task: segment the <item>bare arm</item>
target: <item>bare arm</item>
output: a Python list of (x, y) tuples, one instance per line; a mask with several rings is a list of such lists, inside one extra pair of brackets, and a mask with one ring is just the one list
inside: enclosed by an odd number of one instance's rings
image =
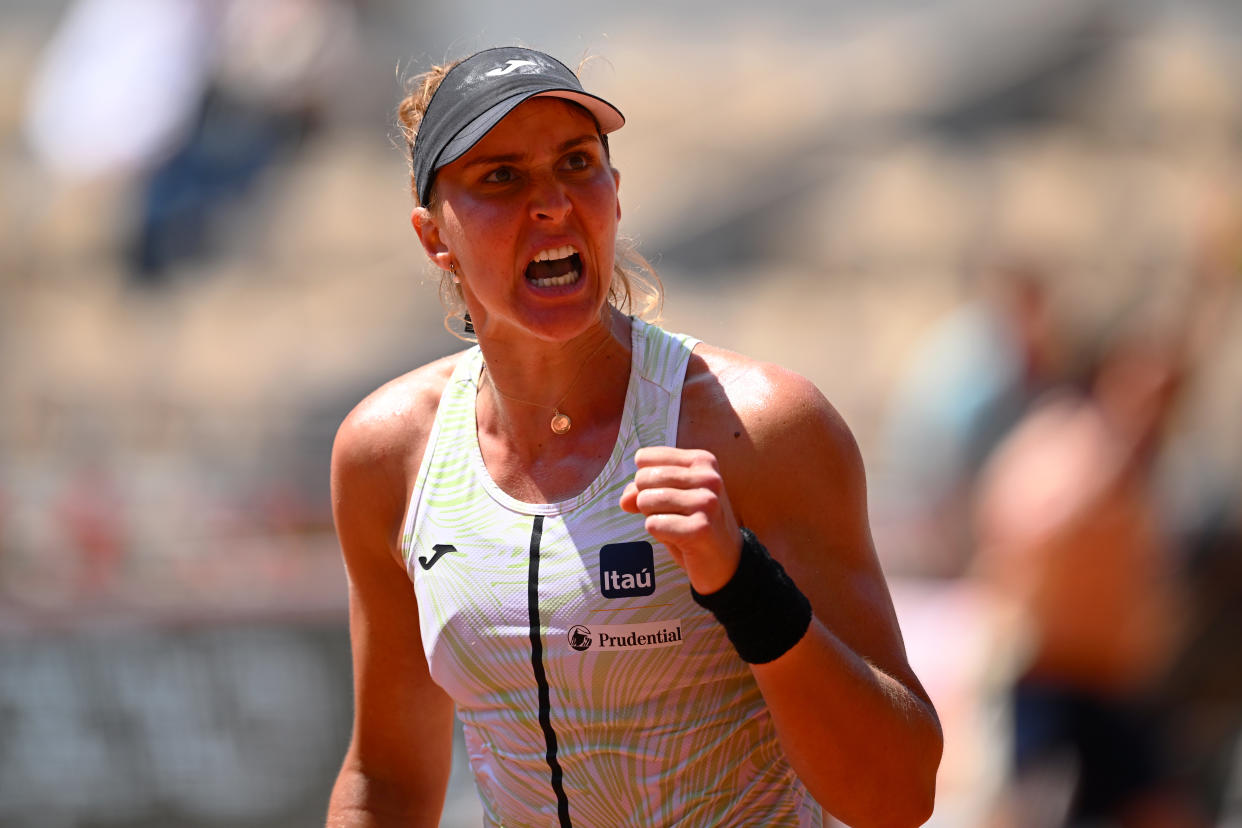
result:
[(421, 453), (420, 434), (409, 413), (385, 404), (383, 393), (360, 405), (341, 426), (333, 449), (332, 490), (334, 516), (348, 574), (355, 713), (352, 737), (330, 800), (327, 821), (329, 828), (361, 828), (365, 826), (438, 826), (451, 767), (453, 703), (431, 679), (422, 648), (415, 594), (401, 563), (398, 544), (409, 481)]
[(782, 656), (766, 664), (751, 666), (790, 762), (817, 801), (837, 817), (855, 827), (919, 825), (930, 817), (943, 738), (933, 706), (908, 664), (889, 594), (873, 550), (868, 523), (862, 461), (852, 436), (835, 411), (809, 382), (790, 373), (732, 358), (714, 366), (686, 396), (680, 440), (685, 449), (644, 449), (639, 456), (639, 473), (621, 501), (624, 508), (648, 514), (648, 532), (671, 548), (697, 590), (706, 594), (720, 588), (736, 569), (740, 545), (738, 524), (749, 526), (809, 598), (815, 614), (807, 635)]
[(767, 702), (787, 755), (814, 795), (839, 818), (854, 826), (918, 825), (930, 818), (942, 742), (938, 721), (929, 698), (909, 666), (888, 590), (874, 553), (868, 522), (863, 464), (854, 439), (843, 422), (812, 388), (788, 395), (806, 397), (784, 404), (804, 409), (790, 417), (787, 427), (775, 426), (759, 448), (765, 460), (751, 484), (742, 486), (739, 511), (811, 601), (815, 616), (808, 634), (780, 659), (751, 667)]

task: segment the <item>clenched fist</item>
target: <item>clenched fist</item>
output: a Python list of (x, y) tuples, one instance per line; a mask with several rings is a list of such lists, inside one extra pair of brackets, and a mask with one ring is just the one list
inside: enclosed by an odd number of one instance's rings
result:
[(635, 454), (637, 469), (634, 479), (626, 487), (620, 499), (621, 509), (646, 516), (645, 527), (648, 533), (667, 547), (675, 560), (686, 572), (692, 586), (701, 594), (710, 594), (724, 586), (737, 569), (741, 545), (741, 535), (714, 455), (708, 451), (667, 447), (644, 447)]

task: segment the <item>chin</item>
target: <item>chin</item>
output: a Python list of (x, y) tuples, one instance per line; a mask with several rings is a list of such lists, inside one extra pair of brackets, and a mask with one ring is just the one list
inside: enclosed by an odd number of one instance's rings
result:
[(531, 315), (526, 326), (529, 332), (537, 338), (549, 341), (569, 341), (589, 331), (610, 315), (610, 308), (605, 304), (596, 304), (587, 308), (579, 307), (572, 309), (541, 309)]

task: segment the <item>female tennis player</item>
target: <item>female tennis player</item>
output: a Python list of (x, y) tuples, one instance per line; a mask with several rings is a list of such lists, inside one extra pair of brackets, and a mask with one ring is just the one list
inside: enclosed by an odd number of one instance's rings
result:
[(619, 180), (605, 136), (624, 124), (616, 107), (585, 92), (573, 72), (546, 54), (523, 48), (489, 49), (420, 77), (400, 109), (411, 152), (414, 230), (478, 345), (395, 378), (363, 400), (339, 428), (332, 460), (333, 512), (348, 572), (356, 708), (353, 735), (328, 808), (330, 826), (438, 826), (450, 770), (454, 714), (459, 716), (488, 826), (814, 826), (830, 814), (853, 826), (914, 826), (930, 817), (942, 740), (934, 708), (911, 670), (870, 536), (862, 459), (849, 429), (812, 383), (794, 373), (659, 328), (630, 314), (635, 274), (618, 265)]

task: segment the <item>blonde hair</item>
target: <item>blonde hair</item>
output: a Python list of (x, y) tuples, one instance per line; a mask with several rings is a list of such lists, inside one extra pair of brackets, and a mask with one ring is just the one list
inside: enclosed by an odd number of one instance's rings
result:
[[(662, 302), (663, 285), (653, 266), (637, 250), (631, 239), (618, 237), (608, 301), (610, 305), (625, 313), (652, 320), (657, 319)], [(431, 100), (443, 79), (462, 60), (457, 60), (441, 65), (434, 65), (428, 70), (409, 79), (405, 85), (405, 95), (397, 107), (398, 126), (405, 144), (407, 164), (409, 168), (410, 190), (416, 204), (434, 210), (436, 198), (434, 187), (428, 204), (423, 206), (419, 200), (413, 166), (413, 149), (419, 128)], [(447, 311), (444, 322), (446, 329), (459, 338), (468, 339), (457, 332), (463, 324), (466, 309), (460, 287), (446, 271), (441, 273), (439, 285), (440, 298)]]

